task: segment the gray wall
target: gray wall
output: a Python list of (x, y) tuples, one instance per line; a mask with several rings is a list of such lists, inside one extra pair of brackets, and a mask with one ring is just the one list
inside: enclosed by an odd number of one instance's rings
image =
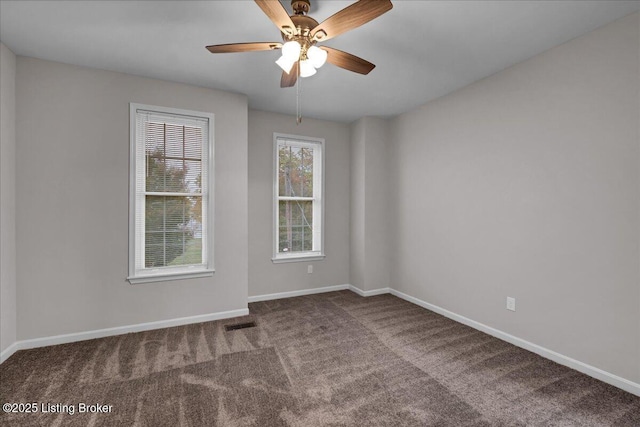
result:
[[(29, 58), (19, 57), (17, 63), (17, 218), (18, 340), (247, 308), (248, 283), (247, 216), (247, 103), (246, 97), (219, 91)], [(128, 259), (129, 102), (133, 102), (210, 112), (215, 115), (215, 273), (213, 278), (207, 278), (133, 285), (126, 282)]]
[[(395, 288), (410, 295), (625, 378), (640, 383), (640, 261), (639, 66), (639, 17), (636, 13), (398, 117), (393, 124), (393, 152), (394, 176), (391, 204), (395, 207), (392, 281)], [(516, 313), (505, 310), (505, 297), (517, 297)]]
[[(304, 118), (301, 125), (296, 125), (295, 117), (250, 109), (249, 117), (249, 295), (254, 296), (346, 284), (349, 280), (349, 156), (349, 126), (345, 124)], [(325, 138), (325, 259), (321, 261), (272, 264), (273, 202), (273, 132), (321, 138)], [(311, 263), (314, 267), (313, 274), (307, 274), (307, 267)]]
[(365, 156), (366, 132), (364, 118), (353, 122), (351, 126), (350, 151), (350, 190), (351, 194), (350, 205), (350, 284), (362, 290), (365, 289), (365, 192), (366, 185), (365, 176)]
[(389, 181), (389, 165), (387, 149), (389, 142), (389, 121), (380, 118), (364, 117), (353, 123), (351, 129), (351, 284), (364, 291), (369, 291), (388, 287), (390, 283), (389, 240), (389, 228), (394, 225), (389, 221), (388, 185)]
[(1, 209), (0, 216), (0, 353), (16, 341), (16, 244), (15, 226), (16, 222), (15, 193), (15, 151), (16, 147), (15, 132), (15, 94), (16, 56), (4, 44), (0, 43), (0, 205)]

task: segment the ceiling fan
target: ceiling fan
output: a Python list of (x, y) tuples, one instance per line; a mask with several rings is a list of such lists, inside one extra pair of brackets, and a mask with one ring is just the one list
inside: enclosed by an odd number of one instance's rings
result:
[(279, 0), (254, 0), (257, 4), (282, 32), (283, 43), (277, 42), (260, 42), (213, 45), (205, 47), (212, 53), (225, 53), (274, 50), (281, 49), (283, 54), (276, 62), (283, 70), (280, 87), (293, 87), (299, 77), (308, 77), (316, 73), (316, 69), (321, 67), (326, 61), (344, 69), (365, 75), (375, 68), (374, 64), (356, 56), (327, 46), (316, 47), (317, 42), (323, 42), (360, 26), (378, 17), (392, 9), (391, 0), (360, 0), (336, 13), (321, 23), (307, 15), (310, 5), (310, 0), (292, 0), (291, 4), (294, 14), (290, 16)]

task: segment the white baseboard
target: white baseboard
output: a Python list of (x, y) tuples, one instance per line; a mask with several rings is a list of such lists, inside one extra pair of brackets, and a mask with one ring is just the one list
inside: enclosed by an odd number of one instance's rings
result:
[(390, 293), (391, 289), (387, 287), (373, 290), (364, 291), (359, 288), (352, 285), (349, 285), (349, 289), (359, 295), (364, 297), (368, 297), (377, 295), (386, 294)]
[(453, 320), (466, 325), (524, 349), (530, 351), (555, 362), (573, 369), (640, 397), (640, 384), (636, 383), (587, 364), (525, 340), (488, 326), (419, 299), (390, 288), (391, 294), (405, 300), (449, 318)]
[(224, 319), (248, 315), (250, 311), (246, 308), (222, 312), (178, 318), (103, 329), (60, 335), (17, 341), (0, 354), (0, 364), (14, 353), (19, 350), (55, 345), (92, 339), (124, 334), (178, 326)]
[(350, 289), (351, 285), (345, 284), (343, 285), (339, 285), (317, 288), (300, 290), (268, 294), (255, 296), (251, 296), (247, 299), (249, 303), (264, 301), (287, 298), (309, 295)]
[(0, 352), (0, 364), (2, 363), (17, 351), (20, 349), (18, 343), (19, 342), (14, 342), (4, 350), (5, 351)]

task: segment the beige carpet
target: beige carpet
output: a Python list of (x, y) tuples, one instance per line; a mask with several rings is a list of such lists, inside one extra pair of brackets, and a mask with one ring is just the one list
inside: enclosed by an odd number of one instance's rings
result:
[[(249, 304), (252, 316), (93, 340), (18, 352), (0, 366), (0, 402), (30, 402), (73, 405), (76, 413), (0, 413), (0, 425), (5, 426), (280, 426), (640, 426), (640, 398), (389, 295), (362, 298), (349, 291)], [(78, 413), (79, 403), (111, 405), (111, 413)], [(226, 332), (223, 325), (255, 320), (257, 327)]]

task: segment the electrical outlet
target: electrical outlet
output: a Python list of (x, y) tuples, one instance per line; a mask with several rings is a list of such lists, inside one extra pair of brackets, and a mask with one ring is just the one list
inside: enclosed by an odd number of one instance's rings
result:
[(516, 309), (516, 302), (515, 298), (511, 297), (507, 297), (506, 302), (506, 306), (507, 310), (514, 311), (515, 313)]
[(308, 274), (312, 274), (313, 272), (313, 265), (308, 265), (308, 269), (307, 270)]

